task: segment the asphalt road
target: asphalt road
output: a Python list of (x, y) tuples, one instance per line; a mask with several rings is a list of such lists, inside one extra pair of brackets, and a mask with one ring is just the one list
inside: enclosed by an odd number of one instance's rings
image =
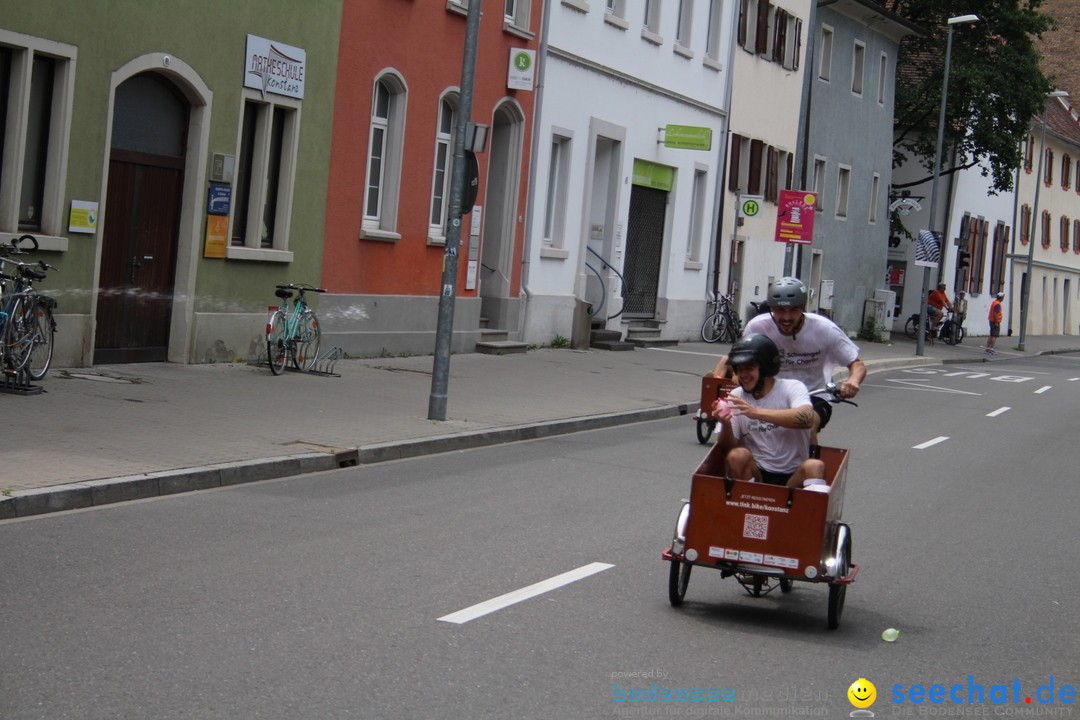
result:
[[(0, 718), (554, 718), (848, 715), (847, 686), (864, 676), (877, 686), (876, 716), (983, 710), (989, 715), (1071, 710), (1072, 705), (1041, 705), (1037, 689), (1053, 682), (1055, 698), (1080, 684), (1075, 516), (1080, 496), (1076, 434), (1080, 358), (1056, 356), (1018, 362), (913, 369), (871, 376), (854, 407), (838, 407), (822, 441), (854, 448), (843, 516), (853, 530), (858, 579), (850, 588), (840, 630), (825, 629), (827, 589), (800, 582), (791, 594), (750, 598), (732, 579), (698, 568), (680, 609), (667, 604), (667, 565), (659, 559), (703, 451), (687, 418), (0, 523)], [(982, 686), (986, 705), (911, 704), (912, 686)], [(485, 614), (476, 605), (578, 569), (586, 576)], [(664, 703), (647, 699), (654, 683), (659, 688), (714, 690), (721, 701)], [(894, 644), (880, 640), (889, 626), (901, 630)], [(992, 692), (1005, 693), (1007, 704), (993, 704)]]

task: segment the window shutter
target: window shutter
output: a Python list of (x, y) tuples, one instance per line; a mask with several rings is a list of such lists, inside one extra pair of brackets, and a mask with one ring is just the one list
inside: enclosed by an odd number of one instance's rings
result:
[(728, 184), (728, 191), (735, 192), (739, 191), (740, 173), (740, 164), (742, 141), (742, 136), (732, 133), (729, 151), (730, 156)]
[[(738, 23), (737, 28), (737, 42), (740, 47), (745, 47), (747, 40), (747, 13), (749, 0), (740, 0), (740, 6)], [(1029, 166), (1030, 169), (1030, 161)]]
[(752, 195), (760, 194), (761, 190), (761, 174), (762, 156), (764, 148), (764, 143), (760, 140), (751, 140), (750, 149), (750, 170), (747, 192)]
[(759, 0), (758, 4), (757, 23), (757, 28), (755, 40), (755, 52), (760, 55), (765, 55), (768, 51), (768, 24), (770, 12), (770, 5), (768, 0)]

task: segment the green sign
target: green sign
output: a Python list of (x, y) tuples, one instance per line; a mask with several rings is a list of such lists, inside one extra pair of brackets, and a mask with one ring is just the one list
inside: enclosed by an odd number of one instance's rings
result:
[(632, 184), (667, 191), (672, 190), (674, 177), (674, 168), (667, 166), (635, 158), (633, 167)]
[(756, 217), (761, 211), (761, 206), (764, 201), (764, 197), (760, 195), (744, 195), (739, 197), (738, 215), (742, 217)]
[(669, 124), (665, 128), (664, 146), (669, 148), (711, 151), (712, 129), (705, 127), (686, 126)]

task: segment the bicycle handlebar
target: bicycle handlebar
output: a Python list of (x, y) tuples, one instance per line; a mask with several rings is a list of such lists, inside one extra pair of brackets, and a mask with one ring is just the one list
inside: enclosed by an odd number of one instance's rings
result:
[(304, 284), (297, 284), (291, 283), (289, 284), (277, 284), (276, 288), (280, 289), (295, 290), (302, 292), (311, 292), (322, 293), (327, 292), (325, 288), (320, 288)]
[(850, 404), (857, 407), (858, 405), (852, 401), (843, 397), (840, 393), (839, 385), (834, 382), (829, 382), (823, 389), (812, 392), (811, 395), (827, 395), (826, 399), (833, 404), (843, 403)]

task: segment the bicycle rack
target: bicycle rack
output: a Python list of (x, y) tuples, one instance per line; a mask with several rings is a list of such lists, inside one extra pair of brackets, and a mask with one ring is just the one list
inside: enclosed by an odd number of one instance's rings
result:
[(325, 376), (340, 377), (340, 374), (334, 372), (336, 362), (342, 358), (343, 352), (340, 347), (335, 346), (317, 357), (309, 373)]
[(0, 393), (20, 395), (36, 395), (43, 393), (43, 387), (39, 385), (35, 385), (31, 384), (29, 375), (24, 369), (15, 373), (3, 372), (3, 381), (0, 385)]

